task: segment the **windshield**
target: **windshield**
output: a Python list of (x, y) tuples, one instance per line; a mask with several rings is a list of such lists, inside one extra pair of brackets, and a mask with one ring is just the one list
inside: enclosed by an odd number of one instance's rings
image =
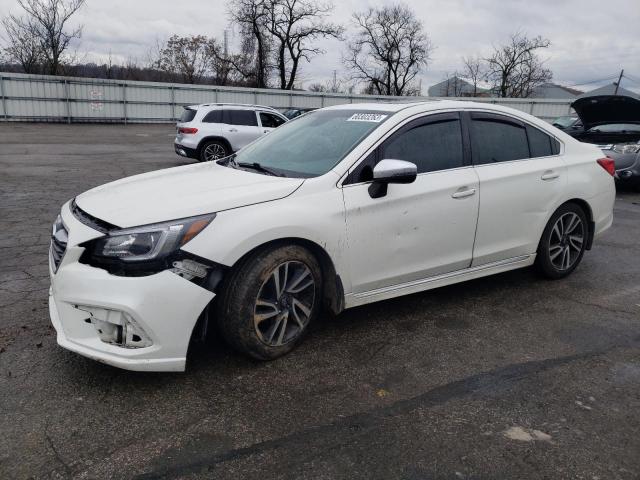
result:
[(624, 131), (633, 132), (640, 132), (640, 125), (636, 124), (625, 124), (620, 123), (616, 124), (606, 124), (593, 127), (590, 131), (595, 132), (626, 132)]
[(562, 127), (565, 128), (571, 126), (575, 123), (577, 119), (576, 117), (566, 116), (556, 118), (553, 122), (553, 125), (557, 125)]
[(263, 167), (285, 176), (294, 177), (311, 177), (323, 175), (329, 171), (372, 131), (390, 116), (391, 112), (352, 110), (325, 110), (310, 113), (287, 123), (239, 151), (235, 159), (236, 164), (251, 164), (258, 163)]

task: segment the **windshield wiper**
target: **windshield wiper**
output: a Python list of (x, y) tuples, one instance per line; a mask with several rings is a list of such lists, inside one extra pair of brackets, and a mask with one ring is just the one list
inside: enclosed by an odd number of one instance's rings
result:
[(276, 171), (264, 166), (257, 162), (233, 162), (240, 167), (253, 169), (260, 172), (265, 173), (269, 175), (281, 177), (285, 175), (277, 172)]

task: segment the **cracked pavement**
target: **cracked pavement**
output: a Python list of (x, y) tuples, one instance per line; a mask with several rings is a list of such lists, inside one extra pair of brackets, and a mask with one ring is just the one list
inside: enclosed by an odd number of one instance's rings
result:
[(188, 163), (172, 153), (172, 126), (60, 125), (0, 124), (0, 439), (0, 478), (150, 478), (361, 479), (518, 478), (637, 479), (640, 473), (640, 193), (618, 191), (613, 228), (600, 238), (571, 277), (556, 282), (539, 279), (531, 270), (521, 270), (350, 310), (335, 318), (323, 316), (297, 351), (275, 362), (257, 363), (235, 354), (217, 338), (192, 350), (186, 374), (154, 374), (120, 371), (58, 348), (47, 312), (48, 271), (47, 252), (51, 225), (62, 203), (85, 189), (129, 175)]

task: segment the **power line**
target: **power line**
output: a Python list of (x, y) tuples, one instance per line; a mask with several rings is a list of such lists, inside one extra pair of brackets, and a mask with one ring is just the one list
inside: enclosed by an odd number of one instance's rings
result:
[(623, 77), (632, 81), (636, 83), (640, 84), (640, 80), (634, 77), (627, 74), (624, 74)]
[(612, 80), (618, 77), (618, 74), (601, 79), (595, 80), (576, 83), (576, 84), (566, 86), (569, 88), (577, 86), (587, 85), (596, 83), (600, 83), (608, 80)]

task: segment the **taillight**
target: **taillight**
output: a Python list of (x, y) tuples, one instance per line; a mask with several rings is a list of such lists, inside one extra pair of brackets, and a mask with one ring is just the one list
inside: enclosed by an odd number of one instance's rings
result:
[(198, 132), (198, 130), (197, 128), (189, 127), (180, 127), (178, 130), (179, 133), (186, 134), (194, 134)]
[(597, 160), (597, 163), (608, 172), (611, 176), (615, 176), (615, 162), (612, 158), (606, 157)]

